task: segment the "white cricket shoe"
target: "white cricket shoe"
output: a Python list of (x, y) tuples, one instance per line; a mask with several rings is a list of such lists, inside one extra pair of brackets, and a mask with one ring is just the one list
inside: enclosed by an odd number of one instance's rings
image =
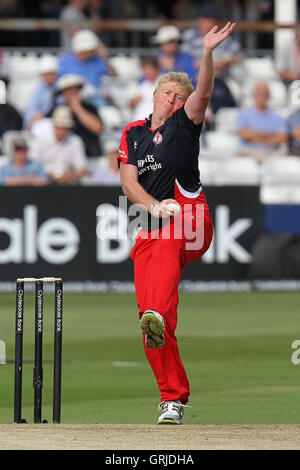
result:
[(162, 411), (162, 413), (159, 417), (157, 423), (158, 424), (183, 424), (184, 407), (179, 400), (177, 401), (169, 401), (161, 402), (158, 409)]
[(146, 345), (147, 349), (161, 349), (164, 345), (164, 333), (165, 329), (164, 320), (162, 316), (158, 312), (154, 310), (148, 310), (144, 312), (142, 317), (140, 321), (140, 325), (143, 332), (146, 336)]

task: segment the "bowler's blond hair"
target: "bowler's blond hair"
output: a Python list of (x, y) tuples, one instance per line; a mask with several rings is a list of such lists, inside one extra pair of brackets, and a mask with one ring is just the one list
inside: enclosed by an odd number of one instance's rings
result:
[(168, 73), (164, 75), (160, 78), (156, 87), (155, 92), (159, 90), (160, 86), (163, 84), (172, 82), (183, 88), (186, 92), (186, 97), (187, 99), (194, 90), (194, 88), (191, 82), (187, 73), (183, 72), (168, 72)]

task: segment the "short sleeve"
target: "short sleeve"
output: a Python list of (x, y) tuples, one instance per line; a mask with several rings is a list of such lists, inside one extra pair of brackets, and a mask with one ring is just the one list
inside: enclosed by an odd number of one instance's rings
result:
[(182, 127), (187, 127), (191, 129), (192, 130), (197, 130), (201, 131), (203, 123), (197, 124), (193, 123), (193, 121), (189, 119), (189, 118), (186, 113), (184, 106), (184, 105), (177, 109), (173, 115), (173, 118), (178, 125)]
[(136, 160), (133, 140), (132, 142), (131, 130), (135, 123), (131, 123), (126, 126), (123, 131), (121, 138), (119, 149), (118, 161), (118, 165), (120, 165), (120, 162), (137, 166), (137, 162)]

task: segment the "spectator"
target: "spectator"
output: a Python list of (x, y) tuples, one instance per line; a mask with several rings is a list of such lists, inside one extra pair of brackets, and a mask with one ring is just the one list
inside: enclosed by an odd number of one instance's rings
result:
[(286, 50), (286, 48), (281, 49), (278, 59), (278, 72), (282, 80), (287, 83), (287, 84), (300, 79), (300, 26), (298, 25), (295, 32), (295, 42), (293, 50)]
[(35, 141), (32, 151), (32, 156), (43, 164), (46, 172), (51, 181), (56, 184), (72, 184), (80, 182), (80, 179), (87, 173), (87, 161), (82, 140), (70, 131), (74, 124), (71, 111), (67, 106), (59, 106), (53, 111), (52, 122), (52, 126), (48, 132)]
[(13, 186), (43, 186), (47, 184), (48, 180), (40, 162), (30, 160), (28, 157), (28, 146), (26, 140), (22, 137), (17, 136), (13, 139), (12, 146), (12, 154), (11, 161), (4, 165), (0, 169), (0, 185)]
[(65, 75), (57, 81), (57, 95), (62, 95), (65, 104), (72, 110), (74, 125), (72, 131), (81, 137), (85, 146), (87, 156), (93, 157), (102, 155), (100, 141), (100, 134), (103, 129), (103, 125), (96, 108), (81, 98), (80, 92), (84, 85), (84, 81), (80, 76), (72, 75)]
[(240, 139), (240, 154), (245, 155), (250, 153), (260, 159), (269, 154), (281, 153), (283, 144), (287, 144), (287, 124), (280, 116), (269, 110), (267, 106), (270, 96), (269, 88), (267, 84), (262, 82), (256, 84), (253, 91), (254, 107), (239, 112), (237, 118), (237, 128)]
[(142, 78), (141, 82), (130, 91), (131, 98), (129, 104), (133, 112), (132, 119), (133, 121), (143, 119), (148, 116), (152, 112), (153, 108), (153, 93), (155, 89), (159, 79), (160, 75), (160, 70), (158, 60), (154, 57), (145, 57), (142, 62)]
[(53, 108), (55, 99), (54, 95), (55, 91), (55, 84), (57, 77), (58, 66), (57, 59), (52, 56), (45, 56), (40, 59), (39, 70), (41, 81), (34, 89), (24, 116), (23, 127), (25, 129), (30, 130), (32, 123), (45, 117), (49, 111)]
[(109, 64), (108, 57), (108, 51), (105, 45), (99, 39), (95, 33), (89, 30), (80, 30), (73, 36), (71, 46), (71, 51), (66, 53), (60, 58), (59, 65), (59, 77), (70, 74), (74, 74), (82, 77), (85, 81), (85, 92), (86, 96), (91, 103), (98, 107), (107, 104), (101, 93), (101, 81), (104, 76), (111, 75), (115, 75), (115, 69)]
[[(196, 20), (198, 25), (195, 28), (189, 29), (183, 32), (181, 50), (191, 55), (196, 62), (198, 68), (200, 64), (203, 48), (203, 40), (206, 33), (214, 26), (215, 26), (219, 16), (215, 7), (207, 2), (200, 7)], [(228, 76), (230, 68), (242, 59), (240, 44), (230, 36), (223, 42), (218, 45), (213, 52), (215, 75), (223, 78)]]
[(67, 5), (62, 9), (60, 15), (60, 19), (66, 21), (74, 22), (74, 26), (70, 29), (62, 30), (61, 35), (60, 44), (63, 49), (69, 50), (71, 45), (71, 41), (72, 37), (79, 29), (78, 25), (75, 24), (88, 18), (86, 16), (84, 13), (84, 10), (88, 3), (88, 0), (69, 0)]
[(92, 180), (94, 185), (111, 186), (117, 186), (121, 185), (120, 177), (120, 173), (117, 161), (117, 159), (119, 152), (119, 142), (110, 141), (105, 144), (104, 148), (105, 152), (105, 157), (101, 159), (101, 167), (96, 170), (93, 176)]
[(180, 51), (179, 47), (181, 40), (181, 35), (180, 31), (176, 26), (170, 25), (165, 25), (158, 30), (157, 35), (153, 37), (153, 42), (159, 45), (160, 49), (158, 53), (158, 58), (161, 74), (168, 73), (169, 71), (182, 72), (187, 73), (194, 86), (196, 85), (196, 79), (197, 71), (191, 56), (185, 52)]

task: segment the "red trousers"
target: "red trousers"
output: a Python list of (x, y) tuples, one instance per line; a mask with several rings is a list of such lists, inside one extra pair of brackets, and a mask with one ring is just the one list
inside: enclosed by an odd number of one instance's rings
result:
[(175, 334), (177, 323), (178, 287), (184, 266), (188, 263), (201, 257), (208, 249), (212, 239), (213, 229), (208, 206), (203, 190), (197, 198), (192, 199), (184, 197), (176, 188), (175, 199), (180, 203), (182, 210), (181, 214), (171, 218), (168, 224), (161, 229), (152, 232), (140, 231), (137, 237), (136, 242), (131, 252), (131, 257), (134, 262), (134, 271), (136, 295), (140, 318), (143, 312), (149, 309), (155, 310), (163, 316), (165, 324), (165, 343), (162, 349), (152, 350), (145, 348), (145, 337), (143, 338), (145, 353), (156, 378), (161, 395), (161, 401), (166, 401), (178, 399), (184, 404), (188, 401), (190, 391), (188, 379), (180, 357), (177, 341)]

